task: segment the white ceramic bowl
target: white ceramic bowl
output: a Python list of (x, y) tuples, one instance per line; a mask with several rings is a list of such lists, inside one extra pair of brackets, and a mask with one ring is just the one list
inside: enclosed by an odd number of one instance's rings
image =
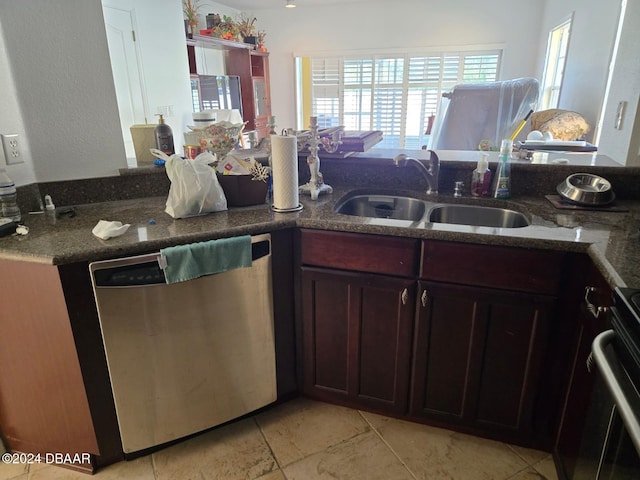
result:
[(200, 146), (217, 155), (218, 159), (222, 158), (232, 150), (238, 142), (240, 134), (245, 124), (244, 123), (236, 124), (232, 124), (228, 122), (218, 122), (202, 128), (198, 128), (190, 127), (197, 136), (199, 141)]

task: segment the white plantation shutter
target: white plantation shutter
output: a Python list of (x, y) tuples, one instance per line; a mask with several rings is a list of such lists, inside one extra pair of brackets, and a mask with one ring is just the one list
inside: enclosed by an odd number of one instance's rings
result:
[(472, 82), (477, 83), (482, 82), (495, 81), (497, 75), (498, 63), (498, 56), (486, 55), (476, 54), (478, 55), (467, 55), (464, 57), (463, 78), (463, 82)]
[(460, 55), (451, 55), (445, 54), (442, 59), (441, 74), (441, 81), (444, 87), (448, 88), (452, 87), (460, 81)]
[(384, 131), (383, 141), (378, 147), (385, 147), (400, 144), (404, 131), (404, 108), (406, 104), (406, 97), (404, 92), (405, 82), (405, 58), (397, 57), (376, 58), (375, 65), (375, 81), (373, 95), (372, 118), (372, 129)]
[(320, 128), (325, 128), (340, 125), (339, 120), (342, 114), (340, 106), (342, 74), (341, 67), (342, 62), (340, 58), (313, 58), (311, 64), (313, 108), (313, 114), (318, 117), (318, 124)]
[(343, 94), (343, 114), (338, 124), (344, 125), (347, 130), (371, 130), (371, 124), (373, 77), (374, 65), (372, 59), (344, 59), (343, 78), (344, 89)]
[(430, 115), (435, 114), (443, 92), (462, 82), (490, 82), (496, 80), (502, 51), (477, 51), (479, 52), (438, 53), (425, 55), (409, 54), (354, 57), (311, 57), (312, 92), (312, 113), (317, 116), (320, 129), (343, 124), (347, 130), (383, 130), (383, 140), (377, 147), (418, 149), (429, 140), (425, 133)]

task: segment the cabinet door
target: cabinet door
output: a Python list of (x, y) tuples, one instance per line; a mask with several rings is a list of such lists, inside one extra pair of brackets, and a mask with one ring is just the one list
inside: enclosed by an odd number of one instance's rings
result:
[(500, 432), (509, 434), (512, 439), (532, 430), (534, 402), (547, 342), (547, 332), (555, 301), (550, 297), (503, 291), (425, 282), (420, 284), (420, 303), (416, 332), (411, 415), (454, 424), (464, 425), (486, 432)]
[(407, 409), (412, 330), (415, 307), (415, 281), (377, 275), (350, 273), (321, 269), (302, 268), (302, 296), (304, 363), (304, 390), (307, 395), (323, 400), (347, 404), (354, 406), (360, 405), (382, 411), (404, 413)]
[(579, 307), (574, 310), (574, 317), (567, 319), (571, 324), (573, 335), (573, 342), (567, 342), (569, 348), (573, 348), (573, 354), (571, 368), (566, 395), (563, 403), (561, 419), (556, 440), (555, 451), (559, 467), (564, 473), (567, 478), (572, 478), (578, 455), (586, 417), (595, 380), (595, 375), (591, 374), (587, 367), (587, 359), (591, 351), (592, 342), (597, 335), (608, 328), (609, 322), (609, 312), (590, 311), (587, 307), (587, 301), (597, 306), (609, 307), (612, 303), (611, 290), (607, 282), (594, 267), (590, 266), (586, 278), (586, 282), (582, 281), (578, 293), (584, 299)]

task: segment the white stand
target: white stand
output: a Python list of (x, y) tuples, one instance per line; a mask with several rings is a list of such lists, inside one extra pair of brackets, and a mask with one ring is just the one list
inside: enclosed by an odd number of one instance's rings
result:
[(318, 132), (317, 117), (310, 117), (310, 127), (311, 137), (306, 144), (309, 148), (310, 153), (307, 158), (307, 163), (309, 167), (311, 177), (309, 182), (299, 187), (299, 193), (309, 194), (312, 200), (317, 200), (319, 195), (333, 192), (332, 187), (324, 183), (322, 174), (320, 171), (320, 161), (318, 155), (319, 146), (323, 146), (324, 150), (330, 153), (335, 152), (340, 144), (342, 143), (340, 139), (341, 133), (335, 134), (331, 140), (322, 141), (319, 137)]

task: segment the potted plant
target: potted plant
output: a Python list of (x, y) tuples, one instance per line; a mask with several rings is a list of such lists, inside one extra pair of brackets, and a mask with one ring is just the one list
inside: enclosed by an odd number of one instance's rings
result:
[(189, 26), (190, 32), (188, 35), (191, 39), (197, 28), (198, 21), (197, 17), (200, 6), (198, 5), (199, 0), (183, 0), (183, 11), (185, 16), (185, 20)]
[(266, 36), (266, 31), (262, 30), (261, 30), (256, 33), (257, 40), (257, 47), (260, 51), (264, 52), (268, 51), (264, 45), (264, 40)]
[(226, 40), (237, 41), (237, 38), (240, 33), (238, 26), (231, 17), (224, 15), (221, 23), (214, 28), (212, 35)]
[(255, 45), (257, 44), (256, 29), (254, 25), (256, 21), (256, 17), (250, 18), (243, 14), (241, 14), (237, 21), (237, 25), (244, 42)]

